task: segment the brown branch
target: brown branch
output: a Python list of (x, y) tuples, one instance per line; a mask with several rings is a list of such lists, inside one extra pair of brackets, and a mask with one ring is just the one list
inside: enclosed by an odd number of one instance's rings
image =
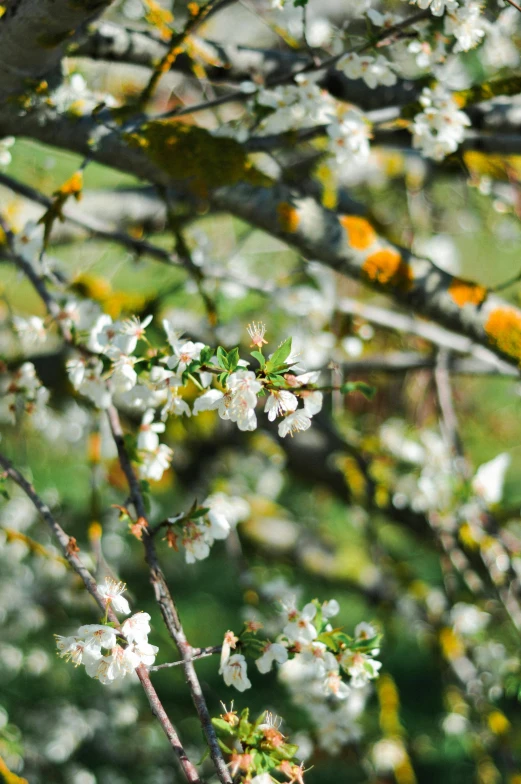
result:
[[(194, 704), (200, 720), (219, 779), (224, 784), (231, 784), (232, 779), (221, 752), (202, 690), (193, 662), (193, 650), (186, 638), (173, 598), (170, 593), (164, 574), (160, 566), (153, 537), (145, 527), (143, 531), (143, 542), (145, 550), (145, 557), (150, 570), (150, 579), (156, 599), (171, 637), (175, 643), (183, 662), (183, 666)], [(148, 520), (144, 500), (139, 481), (134, 471), (125, 445), (123, 433), (118, 413), (114, 407), (110, 407), (107, 412), (111, 429), (118, 453), (120, 464), (128, 483), (131, 498), (138, 516)]]
[[(96, 581), (84, 565), (71, 545), (71, 538), (54, 518), (49, 508), (42, 500), (32, 486), (4, 455), (0, 453), (0, 465), (4, 469), (5, 475), (15, 482), (27, 496), (41, 515), (60, 544), (64, 556), (72, 568), (82, 580), (86, 588), (101, 609), (103, 614), (106, 610), (106, 602), (98, 591)], [(163, 707), (159, 698), (150, 680), (146, 667), (142, 663), (136, 671), (148, 699), (153, 713), (161, 724), (162, 728), (179, 760), (181, 767), (188, 782), (192, 784), (201, 784), (201, 780), (194, 765), (190, 761), (185, 752), (178, 735)], [(110, 607), (107, 614), (113, 624), (119, 627), (119, 620)]]
[(59, 66), (71, 39), (78, 30), (98, 17), (111, 4), (113, 0), (90, 0), (86, 2), (71, 2), (67, 0), (17, 0), (7, 4), (0, 22), (0, 104), (10, 95), (23, 93), (31, 82), (36, 85), (40, 80), (47, 79), (57, 82), (60, 77)]
[[(193, 651), (187, 640), (173, 599), (170, 593), (163, 573), (159, 563), (152, 535), (144, 527), (143, 538), (146, 560), (150, 570), (150, 579), (167, 628), (179, 651), (184, 663), (184, 671), (201, 724), (209, 745), (210, 752), (222, 784), (231, 784), (231, 777), (221, 752), (202, 690), (192, 660)], [(108, 409), (107, 413), (122, 469), (128, 482), (131, 498), (136, 510), (138, 518), (142, 518), (148, 522), (145, 504), (139, 481), (134, 471), (127, 452), (117, 410), (113, 406)], [(4, 220), (0, 219), (0, 223), (11, 246), (13, 258), (29, 279), (47, 307), (49, 313), (56, 317), (59, 310), (58, 306), (47, 290), (45, 283), (35, 272), (31, 265), (15, 253), (13, 245), (13, 237)], [(72, 344), (72, 335), (62, 321), (58, 320), (59, 327), (66, 342)]]
[[(330, 70), (344, 56), (345, 52), (340, 53), (317, 62), (312, 58), (305, 64), (297, 69), (293, 69), (282, 75), (266, 80), (264, 87), (268, 89), (293, 82), (297, 75), (311, 73), (323, 70)], [(188, 114), (192, 114), (222, 105), (231, 102), (243, 103), (252, 97), (240, 89), (226, 95), (190, 106), (171, 110), (149, 119), (156, 120), (182, 116)], [(375, 36), (364, 44), (351, 51), (359, 54), (366, 51), (396, 32), (400, 32), (411, 25), (428, 17), (430, 13), (428, 9), (419, 11), (396, 24), (381, 31)]]

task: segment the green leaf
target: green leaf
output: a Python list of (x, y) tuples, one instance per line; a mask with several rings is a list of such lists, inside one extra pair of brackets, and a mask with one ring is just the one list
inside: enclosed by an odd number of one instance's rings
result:
[(4, 477), (0, 477), (0, 496), (1, 496), (7, 500), (9, 499), (9, 494), (5, 486), (6, 484), (6, 478)]
[(219, 737), (218, 739), (218, 743), (220, 747), (224, 752), (228, 754), (232, 754), (233, 750), (227, 746), (226, 745)]
[(251, 732), (252, 726), (248, 719), (249, 715), (249, 708), (246, 708), (242, 711), (238, 727), (237, 734), (241, 741), (245, 740)]
[(229, 370), (228, 359), (228, 354), (225, 349), (221, 346), (219, 346), (216, 351), (217, 361), (220, 366), (225, 370)]
[(350, 643), (349, 647), (353, 650), (367, 650), (369, 651), (379, 647), (381, 643), (382, 635), (376, 635), (375, 637), (368, 639), (357, 640)]
[(200, 360), (201, 364), (207, 364), (211, 359), (214, 354), (214, 349), (209, 346), (205, 346), (200, 353)]
[(339, 646), (337, 640), (332, 632), (324, 632), (317, 637), (318, 641), (322, 642), (329, 648), (335, 652), (338, 652)]
[(239, 359), (240, 359), (239, 348), (235, 347), (232, 351), (229, 352), (228, 357), (228, 369), (230, 372), (234, 372), (238, 365)]
[(195, 763), (197, 765), (195, 766), (200, 766), (208, 757), (210, 753), (209, 747), (206, 747), (199, 761)]
[(251, 352), (251, 356), (253, 356), (259, 363), (262, 369), (263, 368), (264, 368), (266, 364), (266, 360), (264, 356), (261, 351), (259, 351), (255, 350)]
[(304, 7), (307, 5), (308, 1), (309, 0), (294, 0), (294, 7)]
[(219, 383), (223, 386), (225, 386), (229, 375), (230, 374), (226, 371), (218, 375), (217, 379)]
[(212, 718), (212, 723), (216, 730), (229, 736), (234, 736), (235, 734), (234, 728), (226, 721), (221, 718)]
[(364, 382), (358, 381), (353, 382), (348, 382), (343, 384), (340, 388), (340, 392), (344, 394), (349, 394), (355, 392), (359, 392), (364, 395), (367, 399), (372, 400), (376, 392), (376, 388), (371, 386)]
[(288, 337), (282, 344), (274, 353), (271, 357), (267, 363), (267, 367), (271, 370), (273, 370), (282, 366), (289, 355), (290, 355), (292, 346), (292, 338)]
[(190, 519), (195, 519), (201, 517), (202, 517), (207, 514), (210, 510), (211, 509), (202, 507), (190, 513), (188, 515)]

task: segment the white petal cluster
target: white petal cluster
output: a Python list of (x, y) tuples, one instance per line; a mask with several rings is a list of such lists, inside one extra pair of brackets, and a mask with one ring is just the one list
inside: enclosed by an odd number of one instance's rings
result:
[(242, 692), (250, 688), (252, 685), (247, 675), (247, 665), (245, 657), (241, 654), (233, 654), (221, 664), (220, 672), (223, 676), (224, 681), (227, 686), (234, 686), (238, 691)]
[(361, 55), (352, 52), (344, 55), (338, 60), (336, 67), (339, 70), (349, 79), (362, 79), (369, 88), (374, 89), (379, 86), (392, 86), (396, 84), (397, 78), (393, 64), (382, 55), (374, 56), (365, 54)]
[(2, 401), (2, 412), (6, 420), (15, 425), (17, 414), (23, 411), (30, 414), (34, 414), (44, 411), (49, 398), (49, 392), (42, 384), (32, 362), (24, 362), (18, 369), (11, 373), (3, 373), (0, 383), (0, 397)]
[[(321, 606), (314, 602), (306, 604), (300, 611), (296, 604), (296, 599), (284, 590), (282, 605), (282, 630), (276, 641), (266, 643), (255, 663), (259, 673), (269, 673), (275, 664), (279, 665), (282, 678), (290, 684), (295, 677), (300, 689), (305, 680), (305, 700), (296, 700), (298, 704), (307, 705), (312, 704), (312, 716), (317, 707), (323, 711), (328, 704), (338, 705), (348, 700), (350, 705), (361, 704), (359, 699), (351, 700), (353, 692), (357, 691), (364, 695), (369, 683), (377, 677), (382, 664), (374, 658), (380, 653), (376, 648), (369, 651), (362, 645), (377, 636), (377, 631), (371, 624), (361, 623), (356, 627), (353, 648), (344, 648), (341, 653), (335, 654), (318, 637), (320, 629), (332, 630), (329, 620), (338, 614), (340, 607), (336, 600), (325, 601)], [(233, 655), (234, 672), (241, 689), (245, 688), (246, 662), (240, 652)], [(335, 751), (349, 738), (354, 730), (351, 720), (348, 736), (344, 740), (344, 734), (332, 743)], [(226, 675), (229, 682), (234, 684), (231, 672)], [(328, 712), (328, 723), (333, 719)], [(225, 669), (222, 665), (221, 670), (224, 675)]]
[(207, 391), (196, 400), (193, 407), (194, 414), (207, 410), (217, 410), (222, 419), (235, 422), (241, 431), (251, 431), (257, 428), (257, 420), (255, 409), (258, 394), (262, 386), (252, 371), (240, 370), (230, 374), (227, 383), (227, 388), (224, 392), (214, 389)]
[(13, 326), (22, 344), (24, 350), (30, 349), (35, 346), (43, 344), (46, 341), (47, 335), (43, 319), (36, 316), (30, 316), (26, 319), (15, 315), (13, 318)]
[[(84, 343), (89, 352), (107, 356), (110, 360), (110, 367), (105, 371), (102, 360), (82, 355), (78, 355), (66, 363), (69, 377), (75, 389), (87, 397), (99, 408), (108, 408), (111, 404), (113, 394), (124, 397), (132, 394), (138, 383), (138, 375), (135, 367), (140, 357), (133, 356), (139, 341), (144, 339), (146, 328), (153, 318), (149, 316), (142, 321), (136, 317), (120, 321), (113, 322), (110, 316), (102, 312), (97, 304), (89, 300), (79, 302), (68, 301), (62, 309), (61, 320), (71, 328)], [(147, 390), (143, 404), (149, 402), (150, 394)], [(132, 398), (124, 402), (132, 402)]]
[(168, 446), (164, 444), (160, 444), (158, 433), (164, 432), (166, 425), (162, 422), (153, 423), (155, 412), (151, 409), (147, 409), (143, 416), (137, 439), (137, 448), (140, 461), (139, 466), (139, 474), (140, 478), (152, 481), (160, 481), (164, 473), (169, 467), (173, 457), (173, 450)]
[(413, 146), (421, 151), (424, 156), (439, 161), (443, 160), (447, 155), (455, 152), (465, 136), (465, 128), (471, 124), (467, 115), (459, 109), (451, 94), (438, 85), (435, 89), (424, 88), (419, 101), (425, 109), (415, 117), (412, 125), (413, 141)]
[(337, 164), (341, 166), (364, 162), (369, 158), (370, 150), (370, 125), (363, 113), (355, 109), (350, 109), (341, 117), (331, 122), (326, 128), (329, 139), (328, 149), (334, 157)]
[(104, 583), (98, 586), (98, 592), (106, 602), (107, 606), (110, 606), (115, 612), (119, 612), (128, 615), (130, 612), (130, 606), (126, 598), (122, 596), (126, 589), (126, 585), (122, 582), (116, 581), (110, 578), (107, 578)]
[(257, 103), (273, 111), (259, 123), (258, 132), (265, 135), (282, 133), (291, 130), (297, 130), (326, 124), (334, 118), (335, 112), (334, 103), (330, 96), (317, 85), (308, 79), (303, 73), (295, 77), (296, 84), (285, 85), (279, 86), (273, 89), (260, 91), (256, 97)]
[(442, 17), (447, 9), (447, 11), (454, 11), (457, 7), (457, 0), (409, 0), (410, 4), (415, 4), (421, 9), (426, 10), (428, 7), (434, 16)]
[(460, 52), (465, 52), (477, 46), (484, 39), (487, 24), (484, 17), (481, 12), (483, 6), (478, 2), (466, 2), (461, 6), (451, 11), (445, 18), (445, 33), (452, 35), (456, 38), (456, 43), (453, 50), (455, 53)]
[(4, 168), (8, 166), (12, 160), (12, 156), (10, 150), (15, 143), (15, 138), (12, 136), (8, 136), (0, 139), (0, 167)]
[[(206, 514), (184, 523), (182, 529), (181, 541), (185, 551), (185, 561), (191, 564), (208, 557), (212, 546), (216, 540), (224, 540), (236, 526), (240, 522), (248, 518), (250, 511), (250, 507), (248, 503), (239, 497), (229, 496), (223, 493), (217, 493), (207, 497), (201, 507), (209, 509)], [(175, 524), (175, 518), (170, 521)]]
[[(65, 637), (56, 635), (56, 643), (59, 655), (77, 666), (84, 665), (88, 675), (106, 685), (123, 679), (141, 665), (150, 666), (154, 663), (158, 648), (148, 643), (148, 635), (150, 631), (150, 616), (146, 613), (141, 612), (132, 616), (124, 622), (120, 632), (109, 626), (93, 624), (80, 627), (76, 635)], [(107, 599), (110, 593), (112, 607), (122, 606), (122, 598), (113, 587), (108, 587)]]
[(287, 413), (278, 425), (278, 433), (281, 438), (310, 428), (312, 417), (321, 411), (323, 402), (323, 393), (317, 390), (302, 389), (302, 387), (314, 384), (318, 381), (319, 373), (314, 372), (297, 375), (287, 374), (285, 378), (288, 384), (297, 390), (299, 396), (303, 403), (303, 407), (298, 410), (294, 404), (292, 397), (297, 401), (296, 395), (287, 392), (284, 398), (281, 397), (282, 393), (277, 390), (271, 391), (265, 408), (271, 421), (279, 414)]
[[(280, 641), (286, 638), (290, 646), (298, 651), (293, 659), (281, 667), (281, 679), (289, 686), (296, 702), (306, 708), (317, 727), (320, 745), (335, 754), (347, 742), (358, 736), (359, 731), (354, 721), (364, 706), (369, 682), (377, 677), (381, 664), (374, 658), (378, 653), (377, 649), (363, 653), (356, 650), (347, 649), (340, 655), (334, 655), (317, 637), (316, 621), (318, 616), (318, 607), (315, 603), (306, 604), (301, 612), (295, 607), (295, 602), (290, 600), (283, 604), (286, 621)], [(362, 623), (355, 628), (355, 644), (371, 639), (377, 635), (376, 629), (370, 624)], [(324, 621), (334, 617), (340, 610), (337, 600), (322, 603), (321, 612)]]

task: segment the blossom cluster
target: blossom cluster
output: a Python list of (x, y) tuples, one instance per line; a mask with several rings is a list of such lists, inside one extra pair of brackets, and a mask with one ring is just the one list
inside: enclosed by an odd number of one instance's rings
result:
[[(258, 427), (256, 408), (259, 397), (266, 397), (264, 409), (270, 422), (280, 417), (278, 432), (281, 437), (309, 429), (313, 416), (322, 409), (323, 392), (314, 389), (320, 373), (299, 373), (296, 368), (297, 358), (291, 352), (291, 338), (287, 339), (267, 359), (263, 353), (265, 327), (261, 324), (250, 325), (249, 332), (254, 349), (251, 353), (259, 365), (257, 372), (247, 369), (250, 362), (240, 358), (238, 347), (229, 352), (220, 346), (215, 350), (203, 343), (184, 339), (168, 320), (163, 321), (169, 349), (147, 351), (148, 342), (145, 333), (152, 317), (114, 322), (93, 303), (86, 301), (79, 303), (69, 303), (64, 307), (62, 316), (89, 353), (79, 353), (67, 362), (67, 369), (72, 386), (102, 409), (108, 408), (116, 395), (119, 404), (143, 412), (136, 451), (141, 479), (159, 480), (171, 462), (173, 453), (169, 446), (160, 443), (158, 434), (165, 430), (164, 421), (170, 416), (192, 416), (208, 410), (216, 410), (220, 418), (235, 423), (240, 431), (252, 431)], [(190, 381), (200, 393), (191, 406), (184, 398)], [(160, 422), (154, 422), (156, 409), (160, 409)]]
[(413, 140), (413, 146), (421, 151), (424, 156), (439, 161), (443, 160), (447, 155), (455, 152), (464, 138), (465, 130), (471, 123), (467, 115), (459, 109), (456, 102), (450, 93), (438, 85), (435, 89), (424, 88), (419, 101), (425, 110), (415, 116), (412, 126)]
[(49, 391), (42, 384), (36, 372), (34, 364), (30, 362), (24, 362), (19, 368), (12, 372), (3, 372), (0, 381), (0, 395), (2, 399), (2, 416), (9, 422), (15, 425), (17, 416), (22, 410), (30, 414), (40, 412), (45, 408), (49, 398)]
[(190, 564), (208, 557), (214, 541), (226, 539), (239, 522), (245, 520), (249, 516), (250, 510), (249, 504), (240, 497), (232, 496), (219, 492), (207, 497), (200, 508), (195, 505), (189, 513), (175, 518), (167, 518), (168, 528), (166, 536), (167, 541), (170, 546), (177, 549), (179, 538), (184, 549), (186, 562)]
[[(332, 600), (320, 604), (316, 601), (306, 604), (301, 610), (297, 609), (295, 591), (281, 579), (265, 584), (261, 589), (266, 598), (277, 599), (282, 607), (277, 619), (263, 618), (264, 624), (257, 620), (247, 621), (243, 632), (237, 636), (229, 631), (225, 636), (222, 648), (220, 671), (226, 684), (244, 692), (252, 686), (248, 673), (247, 657), (254, 657), (257, 671), (262, 674), (269, 672), (277, 665), (279, 678), (290, 694), (293, 702), (307, 712), (314, 728), (318, 746), (335, 755), (346, 744), (361, 737), (361, 730), (357, 721), (364, 709), (370, 690), (370, 683), (378, 676), (381, 664), (377, 659), (380, 635), (372, 623), (359, 623), (352, 638), (339, 628), (333, 629), (330, 621), (339, 611), (338, 601)], [(262, 642), (257, 636), (257, 631), (264, 626), (271, 631), (273, 641)], [(306, 746), (312, 743), (307, 737), (302, 739)]]
[(232, 703), (230, 710), (223, 705), (224, 713), (212, 720), (222, 750), (229, 758), (230, 773), (234, 780), (240, 780), (242, 784), (272, 784), (279, 779), (273, 777), (274, 773), (282, 774), (289, 783), (303, 784), (304, 766), (297, 761), (298, 744), (290, 743), (281, 730), (282, 719), (265, 710), (255, 721), (250, 721), (248, 708), (244, 709), (239, 716)]
[[(306, 604), (300, 611), (293, 596), (283, 606), (282, 611), (284, 622), (282, 632), (275, 641), (262, 645), (261, 654), (255, 662), (258, 671), (264, 674), (270, 671), (275, 663), (283, 666), (290, 657), (312, 667), (313, 679), (318, 682), (320, 691), (324, 696), (342, 700), (346, 698), (352, 689), (363, 688), (370, 681), (376, 678), (381, 665), (375, 658), (379, 651), (377, 644), (380, 635), (371, 624), (363, 623), (356, 626), (354, 639), (339, 630), (334, 630), (329, 622), (340, 610), (337, 600), (326, 601), (322, 605), (316, 601)], [(238, 646), (242, 648), (256, 647), (252, 640), (242, 639), (228, 632), (223, 645), (220, 670), (227, 685), (232, 685), (241, 692), (252, 686), (247, 674), (247, 664), (243, 653), (230, 653)], [(248, 630), (256, 631), (256, 625), (246, 624)]]
[[(150, 614), (143, 612), (138, 612), (123, 622), (119, 630), (107, 624), (90, 624), (81, 626), (75, 635), (67, 636), (55, 635), (59, 656), (73, 662), (75, 666), (84, 665), (87, 675), (98, 680), (105, 685), (122, 680), (131, 674), (142, 664), (146, 666), (153, 665), (158, 648), (147, 641), (150, 630)], [(98, 591), (105, 601), (107, 606), (118, 612), (129, 614), (130, 608), (127, 601), (122, 595), (125, 588), (124, 584), (107, 579), (104, 584), (98, 587)]]

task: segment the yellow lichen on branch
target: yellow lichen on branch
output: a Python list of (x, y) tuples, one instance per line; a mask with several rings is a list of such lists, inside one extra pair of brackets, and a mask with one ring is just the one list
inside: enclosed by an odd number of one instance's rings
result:
[(299, 223), (299, 216), (295, 207), (287, 202), (282, 202), (277, 205), (277, 214), (280, 227), (285, 233), (295, 233)]
[(44, 246), (47, 246), (52, 230), (54, 223), (57, 219), (62, 222), (65, 220), (62, 210), (69, 198), (73, 197), (77, 201), (81, 200), (83, 184), (83, 172), (80, 169), (64, 182), (62, 186), (53, 193), (54, 198), (53, 203), (42, 216), (39, 221), (44, 227)]
[(409, 265), (403, 258), (401, 254), (394, 248), (383, 248), (369, 255), (365, 260), (362, 266), (362, 271), (366, 278), (373, 282), (383, 285), (389, 285), (403, 289), (408, 290), (412, 284), (413, 276), (412, 271)]
[(521, 314), (516, 309), (507, 307), (499, 307), (490, 312), (485, 327), (485, 332), (491, 341), (500, 351), (521, 363)]
[(347, 233), (348, 243), (354, 250), (364, 250), (370, 247), (376, 241), (377, 237), (376, 233), (370, 223), (364, 218), (356, 216), (345, 216), (339, 218), (341, 224)]
[(460, 307), (469, 304), (476, 306), (480, 305), (485, 300), (487, 293), (487, 289), (482, 286), (460, 278), (454, 277), (449, 285), (448, 292), (456, 304)]
[(236, 140), (229, 138), (217, 138), (203, 128), (178, 122), (154, 121), (143, 125), (138, 132), (125, 134), (128, 145), (140, 147), (143, 152), (174, 181), (183, 181), (195, 193), (200, 196), (205, 196), (215, 187), (234, 184), (241, 181), (263, 186), (271, 185), (271, 180), (257, 170), (249, 159), (247, 152)]
[(29, 784), (28, 780), (17, 775), (11, 772), (8, 768), (1, 756), (0, 758), (0, 774), (3, 778), (4, 784)]
[(145, 8), (146, 8), (145, 15), (146, 21), (158, 31), (160, 35), (164, 40), (168, 40), (172, 33), (171, 26), (174, 20), (172, 13), (168, 9), (164, 8), (155, 0), (144, 0)]

